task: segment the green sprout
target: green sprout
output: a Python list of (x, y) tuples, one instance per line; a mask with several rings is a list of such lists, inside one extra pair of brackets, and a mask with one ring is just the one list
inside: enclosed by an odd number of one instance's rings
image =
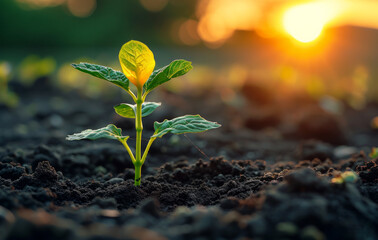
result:
[(373, 159), (373, 158), (377, 158), (378, 156), (378, 147), (373, 147), (369, 155), (369, 157)]
[(353, 183), (354, 183), (358, 181), (358, 176), (355, 172), (351, 171), (347, 171), (340, 174), (340, 175), (331, 179), (331, 182), (336, 184)]
[(25, 58), (21, 63), (18, 68), (18, 77), (23, 85), (25, 86), (29, 86), (33, 85), (38, 78), (51, 75), (55, 70), (56, 68), (56, 61), (52, 58), (50, 57), (42, 58), (38, 56), (34, 55), (30, 55)]
[[(168, 120), (166, 119), (162, 122), (154, 122), (154, 132), (146, 146), (142, 156), (142, 143), (141, 145), (143, 127), (142, 118), (151, 114), (161, 103), (149, 102), (144, 101), (148, 94), (158, 86), (176, 77), (182, 76), (192, 69), (191, 62), (184, 60), (175, 60), (168, 65), (154, 71), (155, 63), (154, 56), (151, 50), (144, 44), (138, 41), (133, 40), (124, 44), (119, 53), (119, 59), (123, 72), (117, 71), (107, 67), (88, 63), (72, 64), (74, 68), (91, 75), (113, 83), (125, 91), (130, 94), (135, 104), (122, 103), (114, 107), (116, 113), (125, 118), (135, 118), (136, 139), (135, 156), (127, 141), (130, 137), (121, 135), (121, 129), (112, 124), (107, 125), (106, 127), (95, 130), (90, 129), (71, 135), (67, 136), (66, 140), (79, 140), (86, 139), (95, 140), (101, 138), (113, 139), (121, 142), (126, 149), (132, 161), (135, 168), (135, 186), (140, 186), (141, 182), (141, 169), (146, 159), (149, 149), (154, 141), (168, 133), (178, 134), (191, 133), (197, 133), (220, 127), (221, 125), (215, 122), (211, 122), (206, 120), (199, 115), (187, 115)], [(136, 96), (130, 89), (129, 82), (133, 83), (137, 89)]]
[(11, 78), (11, 66), (6, 62), (0, 62), (0, 103), (2, 103), (8, 107), (11, 108), (15, 107), (18, 105), (19, 99), (17, 95), (13, 92), (9, 90), (8, 85), (9, 81)]

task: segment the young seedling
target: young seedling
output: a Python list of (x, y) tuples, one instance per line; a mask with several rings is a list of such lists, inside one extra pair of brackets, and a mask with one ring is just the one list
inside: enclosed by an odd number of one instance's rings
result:
[[(107, 67), (88, 63), (72, 64), (74, 68), (91, 75), (113, 83), (130, 94), (135, 104), (122, 103), (114, 107), (116, 113), (125, 118), (135, 118), (136, 139), (135, 156), (127, 142), (130, 137), (121, 135), (121, 129), (112, 124), (107, 125), (106, 127), (95, 130), (89, 129), (82, 132), (67, 136), (67, 140), (79, 140), (86, 139), (95, 140), (101, 138), (113, 139), (121, 142), (126, 149), (132, 161), (135, 168), (135, 186), (140, 186), (141, 182), (141, 169), (146, 159), (149, 149), (154, 141), (168, 133), (178, 134), (189, 133), (197, 133), (220, 127), (221, 125), (215, 122), (211, 122), (206, 120), (199, 115), (187, 115), (168, 120), (166, 119), (162, 122), (154, 122), (154, 128), (155, 132), (150, 138), (142, 156), (142, 147), (141, 143), (143, 127), (142, 118), (152, 113), (161, 103), (149, 102), (144, 101), (148, 94), (158, 86), (176, 77), (182, 76), (192, 69), (191, 62), (184, 60), (175, 60), (168, 65), (160, 69), (154, 71), (155, 63), (154, 56), (151, 50), (144, 44), (138, 41), (133, 40), (124, 44), (119, 53), (119, 59), (123, 72), (117, 71)], [(129, 82), (133, 83), (136, 86), (137, 92), (136, 96), (130, 89)]]
[(340, 175), (331, 179), (331, 182), (337, 184), (353, 183), (357, 182), (359, 177), (358, 176), (355, 172), (351, 171), (347, 171), (340, 174)]
[(369, 157), (373, 159), (374, 158), (378, 158), (378, 147), (373, 147), (369, 155)]
[(11, 77), (11, 66), (6, 62), (0, 62), (0, 104), (3, 104), (10, 108), (16, 107), (17, 106), (19, 101), (19, 97), (13, 92), (9, 90), (8, 85), (9, 81)]

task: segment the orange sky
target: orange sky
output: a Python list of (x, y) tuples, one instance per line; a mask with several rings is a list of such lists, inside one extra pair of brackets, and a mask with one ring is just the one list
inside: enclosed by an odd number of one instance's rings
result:
[(285, 34), (289, 34), (302, 42), (309, 41), (315, 36), (320, 34), (323, 28), (336, 26), (351, 25), (373, 28), (378, 28), (378, 1), (374, 0), (323, 0), (303, 1), (263, 0), (265, 1), (253, 0), (200, 0), (197, 9), (197, 16), (199, 20), (197, 30), (200, 37), (203, 41), (213, 43), (220, 43), (231, 37), (235, 30), (255, 30), (262, 36), (275, 36)]
[[(186, 21), (182, 21), (179, 30), (179, 37), (182, 42), (189, 45), (198, 43), (200, 40), (215, 45), (219, 45), (232, 36), (236, 30), (255, 30), (260, 36), (265, 37), (288, 35), (302, 42), (309, 42), (317, 38), (325, 28), (330, 27), (348, 25), (352, 25), (378, 29), (378, 0), (198, 0), (195, 17)], [(78, 17), (88, 17), (96, 8), (96, 0), (16, 0), (16, 1), (42, 7), (66, 4), (71, 13)], [(148, 11), (162, 11), (170, 0), (139, 0), (140, 4)]]

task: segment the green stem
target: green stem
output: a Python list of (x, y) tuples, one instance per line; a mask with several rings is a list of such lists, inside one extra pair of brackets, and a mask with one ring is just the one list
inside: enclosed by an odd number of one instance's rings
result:
[(134, 185), (136, 186), (140, 186), (141, 182), (141, 171), (142, 165), (140, 164), (134, 164), (135, 168), (135, 178)]
[(147, 156), (149, 150), (152, 144), (156, 138), (157, 137), (151, 137), (146, 147), (143, 155), (141, 161), (142, 165), (143, 165)]
[(129, 89), (125, 91), (128, 93), (129, 93), (129, 94), (133, 99), (135, 103), (137, 101), (137, 99), (133, 92)]
[[(142, 102), (143, 104), (142, 88), (138, 88), (137, 94), (137, 98), (136, 102), (137, 106), (136, 111), (135, 125), (136, 131), (136, 156), (135, 158), (136, 162), (134, 163), (135, 169), (135, 185), (138, 186), (140, 185), (141, 169), (142, 164), (141, 159), (141, 144), (143, 127), (142, 120)], [(137, 177), (138, 174), (138, 179)]]
[(147, 96), (149, 92), (150, 91), (145, 91), (145, 92), (142, 97), (143, 101), (144, 101)]
[(2, 78), (0, 75), (0, 90), (1, 88), (0, 92), (5, 93), (9, 92), (8, 91), (8, 85), (6, 77)]
[(119, 140), (123, 145), (126, 149), (128, 153), (129, 154), (131, 159), (134, 164), (135, 164), (136, 160), (131, 150), (126, 141), (128, 140)]

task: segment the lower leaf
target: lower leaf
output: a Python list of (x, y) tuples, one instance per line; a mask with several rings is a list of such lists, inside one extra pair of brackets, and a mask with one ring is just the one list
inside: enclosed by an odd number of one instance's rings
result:
[(79, 133), (76, 133), (72, 135), (69, 135), (65, 138), (70, 141), (75, 140), (80, 140), (87, 139), (94, 140), (102, 138), (118, 140), (126, 140), (130, 137), (128, 136), (122, 136), (122, 130), (114, 125), (110, 124), (106, 126), (106, 127), (95, 130), (89, 129), (83, 131)]

